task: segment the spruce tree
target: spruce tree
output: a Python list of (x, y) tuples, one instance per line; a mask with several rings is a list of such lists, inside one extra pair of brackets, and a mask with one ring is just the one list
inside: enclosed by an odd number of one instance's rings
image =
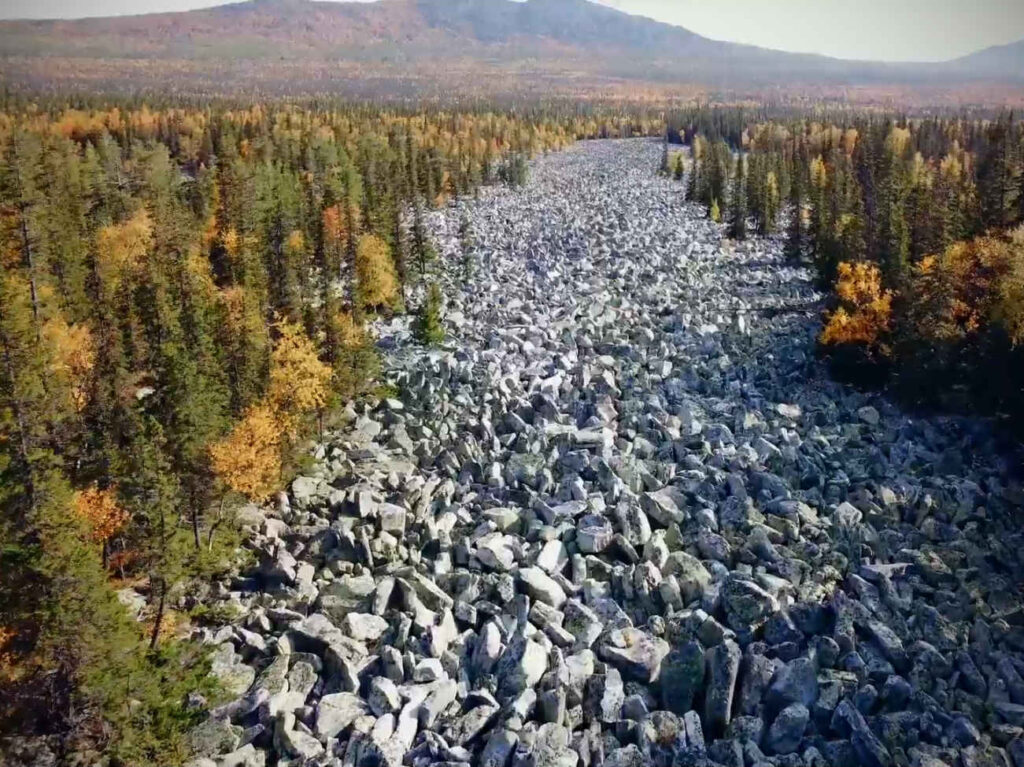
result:
[(416, 337), (421, 344), (428, 346), (437, 346), (444, 342), (445, 336), (441, 318), (442, 300), (441, 290), (437, 283), (431, 283), (418, 313), (415, 328)]
[(803, 258), (804, 242), (804, 234), (802, 200), (802, 193), (799, 173), (794, 173), (790, 185), (790, 219), (788, 225), (784, 253), (791, 262), (798, 262)]
[(777, 221), (779, 204), (779, 187), (774, 171), (768, 171), (764, 178), (761, 196), (761, 209), (758, 218), (758, 234), (765, 236), (774, 233)]
[(474, 269), (474, 240), (472, 230), (468, 217), (464, 213), (460, 220), (459, 229), (459, 238), (461, 254), (462, 279), (465, 284), (472, 280)]
[(695, 140), (690, 172), (687, 182), (685, 192), (685, 199), (689, 202), (699, 202), (699, 178), (701, 171), (701, 162), (700, 158), (696, 153), (696, 140)]
[(42, 212), (43, 200), (39, 182), (39, 175), (42, 170), (42, 149), (38, 136), (17, 130), (8, 143), (3, 161), (0, 165), (0, 197), (9, 202), (14, 213), (13, 220), (15, 251), (20, 258), (20, 265), (30, 288), (31, 303), (37, 338), (40, 334), (42, 321), (41, 296), (42, 280), (46, 265), (42, 262), (38, 222)]
[(412, 251), (419, 270), (421, 280), (426, 277), (427, 265), (435, 259), (436, 253), (426, 233), (420, 201), (417, 197), (413, 202)]
[(741, 240), (746, 239), (747, 200), (746, 196), (745, 163), (744, 157), (741, 151), (736, 160), (736, 168), (732, 184), (729, 215), (729, 236), (734, 239)]

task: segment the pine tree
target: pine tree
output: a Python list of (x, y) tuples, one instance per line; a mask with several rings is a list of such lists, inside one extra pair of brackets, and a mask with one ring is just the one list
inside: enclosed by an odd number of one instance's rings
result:
[(729, 237), (740, 241), (746, 238), (747, 210), (747, 195), (745, 175), (745, 160), (742, 152), (737, 156), (731, 192), (729, 216)]
[(428, 289), (423, 303), (420, 308), (415, 326), (416, 336), (420, 343), (427, 346), (438, 346), (444, 342), (445, 336), (441, 318), (442, 300), (441, 290), (437, 283), (431, 283)]

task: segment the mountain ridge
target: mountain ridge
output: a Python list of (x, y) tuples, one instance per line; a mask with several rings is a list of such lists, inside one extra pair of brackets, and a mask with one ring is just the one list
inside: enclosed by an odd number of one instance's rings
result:
[(226, 71), (244, 69), (257, 80), (281, 75), (265, 62), (287, 62), (300, 82), (300, 69), (317, 70), (322, 80), (336, 63), (365, 77), (422, 79), (428, 72), (478, 67), (483, 74), (529, 73), (566, 82), (588, 76), (618, 82), (693, 83), (717, 87), (778, 84), (791, 82), (854, 86), (896, 82), (917, 83), (944, 77), (1024, 83), (1024, 42), (984, 50), (938, 65), (844, 60), (812, 53), (793, 53), (707, 38), (685, 28), (583, 0), (383, 0), (368, 3), (309, 0), (248, 0), (199, 10), (66, 20), (0, 20), (0, 74), (7, 80), (26, 74), (45, 82), (48, 70), (66, 70), (48, 77), (58, 82), (74, 62), (74, 77), (110, 75), (113, 63), (146, 62), (173, 61), (186, 80), (206, 77), (200, 65), (215, 62)]

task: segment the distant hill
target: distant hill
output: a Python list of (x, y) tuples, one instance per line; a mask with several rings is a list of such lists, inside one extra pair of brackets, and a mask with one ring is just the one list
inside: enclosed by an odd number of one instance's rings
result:
[(312, 2), (308, 0), (252, 0), (197, 11), (76, 20), (0, 22), (0, 74), (12, 85), (71, 84), (96, 89), (124, 87), (157, 87), (226, 93), (242, 90), (408, 94), (459, 92), (570, 91), (600, 86), (629, 90), (628, 83), (648, 83), (660, 88), (685, 84), (721, 89), (809, 86), (855, 87), (892, 83), (926, 83), (937, 78), (1024, 80), (1020, 44), (981, 52), (945, 65), (902, 65), (847, 61), (710, 40), (687, 29), (624, 13), (586, 0), (384, 0), (371, 3)]
[(1024, 81), (1024, 40), (1006, 45), (994, 46), (954, 60), (949, 64), (961, 73), (980, 78), (990, 78), (999, 80)]

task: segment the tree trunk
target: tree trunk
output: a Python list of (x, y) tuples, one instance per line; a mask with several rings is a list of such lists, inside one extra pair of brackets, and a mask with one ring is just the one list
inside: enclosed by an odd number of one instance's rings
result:
[(157, 644), (161, 627), (165, 612), (166, 592), (166, 584), (161, 578), (160, 582), (160, 596), (158, 604), (157, 613), (154, 622), (149, 648), (151, 650), (155, 649)]

